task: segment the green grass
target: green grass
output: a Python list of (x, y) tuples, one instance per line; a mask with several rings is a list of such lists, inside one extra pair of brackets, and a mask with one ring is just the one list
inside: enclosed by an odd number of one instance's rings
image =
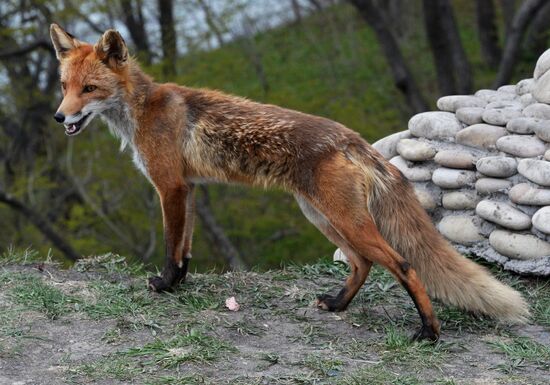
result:
[(550, 347), (538, 343), (527, 337), (519, 337), (515, 337), (507, 338), (503, 338), (497, 341), (491, 342), (489, 344), (494, 350), (505, 355), (507, 363), (500, 367), (507, 372), (512, 371), (513, 368), (519, 368), (524, 364), (529, 363), (534, 364), (545, 370), (550, 370)]

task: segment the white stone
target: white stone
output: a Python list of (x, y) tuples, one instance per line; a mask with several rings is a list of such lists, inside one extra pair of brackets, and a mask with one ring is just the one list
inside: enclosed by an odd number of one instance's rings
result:
[(523, 109), (523, 115), (527, 117), (532, 117), (545, 120), (550, 120), (550, 105), (541, 103), (535, 103), (528, 106)]
[(397, 152), (405, 159), (412, 161), (423, 161), (428, 160), (433, 158), (436, 153), (435, 149), (428, 144), (427, 143), (412, 139), (401, 139), (397, 145)]
[(477, 157), (470, 153), (465, 151), (457, 150), (443, 150), (438, 152), (435, 156), (434, 161), (440, 165), (445, 167), (461, 169), (474, 169), (474, 167)]
[(506, 125), (510, 120), (521, 116), (522, 114), (521, 110), (516, 108), (493, 108), (491, 109), (486, 109), (483, 114), (482, 117), (484, 121), (490, 124), (497, 125)]
[(533, 226), (538, 230), (546, 234), (550, 234), (550, 206), (547, 206), (540, 209), (533, 215), (532, 220)]
[(333, 261), (340, 261), (344, 263), (349, 264), (349, 261), (346, 255), (338, 248), (339, 249), (336, 249), (333, 255)]
[(512, 182), (504, 179), (490, 178), (481, 178), (476, 181), (475, 186), (476, 191), (481, 195), (485, 195), (494, 193), (500, 191), (506, 190), (512, 186)]
[(485, 238), (480, 234), (480, 230), (473, 216), (447, 216), (442, 219), (437, 226), (437, 227), (441, 234), (451, 241), (461, 244), (470, 244), (481, 241)]
[(546, 205), (550, 205), (550, 189), (542, 189), (533, 187), (527, 183), (521, 183), (512, 187), (509, 192), (509, 197), (511, 201), (517, 204), (528, 205), (537, 205), (541, 206)]
[(421, 187), (415, 186), (414, 190), (415, 194), (421, 205), (424, 209), (429, 211), (435, 209), (437, 206), (437, 202), (433, 195), (430, 191), (426, 189)]
[(524, 79), (520, 81), (516, 84), (515, 89), (516, 94), (520, 95), (524, 95), (525, 94), (530, 93), (534, 86), (534, 81), (533, 77), (528, 79)]
[(533, 128), (535, 133), (539, 138), (543, 140), (543, 141), (550, 142), (550, 120), (540, 120)]
[(550, 150), (547, 150), (544, 155), (544, 158), (548, 161), (550, 161)]
[(388, 136), (379, 140), (371, 145), (386, 159), (390, 159), (397, 155), (397, 149), (396, 151), (397, 143), (402, 139), (411, 137), (409, 130), (405, 130)]
[(526, 93), (528, 94), (521, 95), (519, 99), (520, 103), (522, 104), (524, 108), (532, 104), (537, 103), (537, 101), (533, 96), (531, 93)]
[(500, 225), (507, 228), (515, 230), (522, 230), (530, 228), (531, 224), (531, 218), (524, 213), (505, 203), (486, 200), (482, 200), (476, 207), (476, 214), (482, 218)]
[(462, 127), (460, 123), (453, 113), (437, 111), (431, 111), (417, 114), (410, 119), (408, 125), (410, 131), (414, 136), (432, 139), (454, 138), (456, 134)]
[(523, 158), (535, 157), (543, 154), (546, 148), (543, 142), (535, 136), (519, 135), (511, 135), (499, 138), (496, 142), (497, 149), (512, 155)]
[(533, 235), (513, 233), (508, 231), (500, 230), (495, 230), (490, 235), (489, 240), (490, 244), (496, 251), (505, 256), (516, 259), (527, 260), (550, 255), (550, 244)]
[(550, 71), (548, 71), (541, 76), (541, 77), (536, 80), (532, 91), (532, 95), (537, 102), (544, 103), (550, 103)]
[(432, 181), (438, 186), (444, 188), (459, 188), (474, 183), (476, 178), (475, 172), (471, 171), (446, 168), (441, 167), (435, 170), (432, 176)]
[(498, 88), (497, 91), (502, 92), (506, 92), (514, 94), (516, 93), (516, 86), (514, 85), (503, 85)]
[(487, 101), (488, 102), (501, 101), (508, 100), (512, 100), (517, 96), (512, 93), (506, 92), (499, 92), (495, 90), (485, 89), (481, 89), (483, 90), (479, 90), (475, 93), (475, 97), (476, 96)]
[(519, 101), (515, 100), (496, 100), (498, 101), (491, 102), (487, 104), (485, 108), (486, 110), (495, 109), (500, 109), (509, 108), (513, 109), (522, 110), (523, 106)]
[(541, 121), (540, 119), (523, 117), (519, 117), (511, 120), (506, 124), (506, 129), (510, 132), (518, 134), (530, 134), (534, 133), (534, 127), (537, 123)]
[(474, 209), (481, 198), (473, 191), (456, 191), (443, 194), (442, 201), (442, 205), (445, 209), (454, 210), (461, 210)]
[(425, 167), (420, 166), (412, 167), (407, 163), (407, 161), (400, 156), (396, 156), (391, 159), (390, 162), (391, 163), (398, 168), (409, 181), (416, 182), (427, 181), (431, 180), (431, 176), (432, 174), (430, 169)]
[(502, 178), (509, 177), (517, 173), (517, 161), (513, 158), (509, 157), (497, 156), (491, 156), (482, 158), (477, 161), (476, 166), (477, 170), (485, 175), (493, 177), (497, 177)]
[(482, 116), (485, 109), (481, 107), (464, 107), (456, 110), (456, 116), (458, 120), (468, 125), (476, 124), (478, 123), (482, 123)]
[(456, 139), (457, 143), (481, 149), (494, 149), (497, 140), (503, 136), (507, 135), (507, 131), (502, 127), (485, 124), (476, 124), (459, 131), (456, 135)]
[(484, 107), (488, 102), (476, 96), (470, 95), (450, 95), (448, 96), (444, 96), (438, 99), (437, 106), (440, 110), (445, 111), (455, 112), (457, 109), (467, 107)]
[(521, 159), (518, 164), (518, 172), (524, 176), (531, 181), (538, 184), (542, 186), (550, 186), (550, 162), (543, 160), (525, 159)]
[(535, 66), (533, 77), (536, 80), (542, 75), (550, 69), (550, 49), (547, 49), (539, 58)]

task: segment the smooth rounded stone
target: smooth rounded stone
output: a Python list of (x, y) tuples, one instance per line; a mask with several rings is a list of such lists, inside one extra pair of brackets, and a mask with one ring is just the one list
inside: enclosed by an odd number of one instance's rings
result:
[(547, 206), (540, 209), (533, 215), (532, 220), (533, 226), (538, 230), (546, 234), (550, 234), (550, 206)]
[(476, 148), (487, 149), (494, 149), (498, 139), (508, 134), (507, 132), (503, 127), (486, 124), (476, 124), (459, 131), (456, 135), (456, 139), (457, 143)]
[(496, 142), (497, 149), (499, 150), (518, 157), (525, 158), (535, 157), (543, 154), (546, 149), (544, 144), (541, 140), (534, 136), (518, 135), (511, 135), (499, 138)]
[(485, 108), (486, 110), (495, 109), (502, 109), (507, 108), (516, 109), (520, 110), (523, 109), (523, 105), (518, 101), (514, 100), (499, 100), (488, 103)]
[(550, 120), (541, 120), (537, 122), (533, 128), (535, 133), (538, 137), (544, 141), (549, 142), (550, 142)]
[(502, 92), (506, 92), (514, 94), (516, 93), (516, 86), (514, 85), (503, 85), (498, 88), (497, 91)]
[(414, 188), (415, 194), (421, 205), (425, 210), (432, 210), (436, 208), (437, 207), (437, 203), (436, 199), (430, 191), (425, 188), (416, 186)]
[(484, 240), (484, 238), (480, 233), (479, 227), (475, 222), (475, 217), (471, 216), (447, 216), (442, 219), (437, 226), (442, 235), (454, 242), (467, 245)]
[(521, 183), (512, 187), (509, 192), (509, 197), (511, 201), (517, 204), (528, 205), (550, 205), (550, 190), (546, 189), (540, 189), (532, 186), (527, 183)]
[(486, 195), (490, 194), (510, 188), (512, 186), (512, 182), (504, 179), (490, 178), (481, 178), (476, 181), (475, 186), (476, 191), (481, 195)]
[(523, 95), (531, 92), (534, 86), (535, 82), (533, 78), (528, 78), (530, 79), (524, 79), (518, 82), (515, 87), (515, 93), (519, 95)]
[(502, 230), (494, 230), (489, 237), (489, 243), (496, 251), (505, 256), (516, 259), (527, 260), (550, 255), (550, 244), (533, 235), (527, 234), (520, 234)]
[(510, 120), (506, 125), (506, 129), (510, 132), (518, 134), (530, 134), (534, 133), (534, 127), (537, 123), (541, 121), (540, 119), (523, 117), (519, 117)]
[(474, 169), (474, 167), (477, 157), (470, 153), (465, 151), (457, 150), (443, 150), (438, 152), (435, 156), (434, 161), (440, 165), (446, 167), (460, 169)]
[(542, 75), (535, 82), (535, 84), (531, 93), (535, 100), (541, 103), (550, 103), (550, 71), (548, 71)]
[(442, 205), (445, 209), (454, 210), (460, 210), (475, 209), (480, 199), (478, 195), (473, 191), (456, 191), (443, 194), (442, 201)]
[(482, 123), (482, 116), (485, 109), (481, 107), (464, 107), (456, 110), (455, 114), (458, 120), (468, 125), (476, 124), (478, 123)]
[(476, 167), (478, 171), (485, 175), (493, 177), (505, 178), (513, 175), (517, 173), (517, 161), (513, 158), (509, 157), (497, 156), (491, 156), (479, 159), (476, 164)]
[(476, 214), (482, 218), (510, 229), (517, 230), (524, 230), (531, 227), (531, 218), (524, 213), (505, 203), (487, 200), (483, 200), (476, 205)]
[(415, 115), (409, 120), (408, 125), (410, 131), (414, 136), (432, 139), (454, 138), (456, 134), (462, 127), (461, 124), (452, 112), (431, 111), (420, 113)]
[(446, 168), (441, 167), (435, 170), (432, 176), (432, 181), (438, 186), (444, 188), (459, 188), (471, 184), (475, 182), (476, 178), (475, 172), (471, 171)]
[(542, 186), (550, 187), (550, 162), (543, 160), (525, 159), (521, 159), (518, 164), (518, 172), (529, 180)]
[(410, 138), (411, 134), (409, 130), (398, 132), (381, 139), (371, 145), (386, 159), (390, 159), (397, 155), (397, 145), (401, 139)]
[(548, 161), (550, 161), (550, 150), (547, 150), (544, 155), (544, 158)]
[(532, 104), (537, 103), (537, 101), (533, 96), (531, 93), (530, 93), (520, 96), (519, 100), (521, 104), (525, 107)]
[(448, 96), (444, 96), (438, 99), (437, 106), (440, 110), (445, 111), (455, 112), (457, 109), (467, 107), (484, 107), (488, 102), (476, 96), (470, 95), (450, 95)]
[(397, 145), (397, 151), (404, 159), (412, 161), (423, 161), (428, 160), (433, 158), (437, 151), (427, 143), (412, 139), (401, 139)]
[(550, 105), (541, 103), (535, 103), (528, 106), (523, 109), (523, 115), (526, 117), (532, 117), (545, 120), (550, 120)]
[(512, 100), (517, 96), (513, 94), (508, 92), (499, 92), (495, 90), (485, 89), (481, 89), (483, 90), (478, 90), (474, 95), (490, 103), (490, 102), (499, 101)]
[(397, 167), (409, 181), (416, 182), (427, 181), (431, 180), (432, 174), (431, 170), (429, 168), (420, 166), (410, 167), (406, 160), (400, 156), (394, 156), (390, 161), (393, 165)]
[(550, 69), (550, 49), (548, 49), (540, 56), (536, 63), (533, 75), (534, 80), (536, 80), (540, 77)]
[(336, 249), (333, 255), (333, 261), (340, 261), (344, 263), (349, 264), (349, 261), (346, 255), (342, 252), (340, 248), (339, 248), (337, 249)]
[(493, 108), (491, 109), (486, 109), (483, 114), (482, 117), (484, 121), (490, 124), (497, 125), (506, 125), (510, 120), (521, 116), (522, 114), (521, 110), (516, 108)]

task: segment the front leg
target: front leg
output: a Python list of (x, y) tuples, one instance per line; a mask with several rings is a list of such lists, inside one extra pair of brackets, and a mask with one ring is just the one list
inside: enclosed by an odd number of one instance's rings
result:
[[(170, 290), (182, 281), (184, 281), (188, 268), (189, 258), (187, 255), (190, 247), (190, 241), (186, 242), (186, 209), (188, 205), (188, 201), (193, 189), (185, 184), (179, 183), (173, 185), (157, 187), (161, 202), (163, 217), (166, 257), (165, 265), (163, 270), (161, 276), (156, 276), (149, 279), (149, 285), (150, 289), (157, 292)], [(189, 243), (185, 254), (183, 253), (186, 243)]]

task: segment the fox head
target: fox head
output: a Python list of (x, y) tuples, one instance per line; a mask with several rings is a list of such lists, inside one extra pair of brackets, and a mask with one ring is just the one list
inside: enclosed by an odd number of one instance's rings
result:
[(54, 117), (57, 122), (64, 124), (66, 135), (75, 135), (82, 131), (95, 116), (113, 107), (122, 96), (122, 92), (128, 84), (128, 52), (127, 47), (121, 35), (115, 30), (107, 30), (95, 45), (90, 44), (80, 41), (56, 24), (52, 24), (50, 28), (50, 34), (60, 66), (60, 74), (63, 99)]

